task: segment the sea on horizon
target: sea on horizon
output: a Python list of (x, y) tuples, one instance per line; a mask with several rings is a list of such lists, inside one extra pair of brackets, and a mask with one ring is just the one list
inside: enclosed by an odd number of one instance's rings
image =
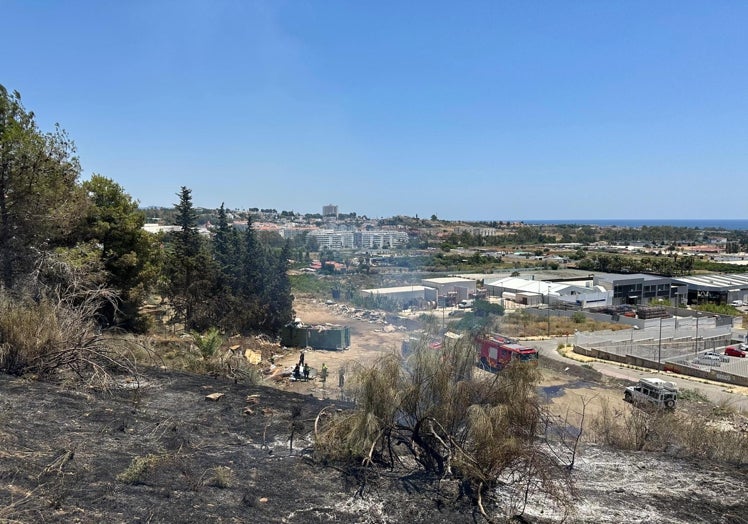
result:
[(666, 226), (692, 228), (706, 229), (733, 230), (748, 230), (748, 219), (575, 219), (549, 219), (545, 220), (522, 220), (526, 224), (551, 225), (556, 224), (560, 225), (569, 224), (577, 225), (614, 226), (633, 228), (645, 226)]

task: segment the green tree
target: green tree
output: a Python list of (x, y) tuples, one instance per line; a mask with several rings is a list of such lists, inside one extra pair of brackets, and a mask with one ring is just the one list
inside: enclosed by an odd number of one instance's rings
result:
[(98, 247), (100, 259), (106, 272), (105, 277), (106, 286), (117, 291), (118, 297), (115, 302), (106, 302), (102, 314), (107, 324), (114, 325), (130, 330), (144, 331), (148, 326), (139, 314), (139, 308), (148, 292), (155, 283), (158, 272), (158, 249), (153, 238), (142, 228), (146, 217), (138, 208), (138, 204), (124, 190), (120, 185), (109, 179), (100, 175), (94, 175), (82, 185), (91, 203), (80, 235), (82, 240), (95, 243)]
[(192, 203), (191, 190), (183, 186), (178, 194), (180, 202), (175, 205), (176, 213), (176, 224), (181, 228), (169, 238), (170, 242), (166, 255), (164, 277), (164, 293), (170, 300), (175, 312), (175, 320), (183, 322), (185, 329), (207, 329), (215, 323), (215, 312), (213, 305), (215, 287), (216, 267), (197, 230), (196, 214)]
[(276, 333), (280, 332), (280, 329), (292, 319), (293, 315), (291, 285), (288, 274), (289, 266), (289, 260), (291, 252), (290, 243), (286, 242), (282, 249), (276, 254), (273, 266), (269, 275), (270, 280), (269, 285), (266, 291), (265, 301), (269, 306), (268, 311), (267, 326), (271, 332)]
[(38, 129), (33, 113), (24, 109), (19, 92), (10, 93), (0, 84), (0, 277), (6, 290), (14, 288), (20, 278), (29, 273), (42, 252), (70, 244), (70, 234), (80, 220), (86, 208), (85, 197), (78, 183), (80, 168), (73, 143), (64, 131), (57, 127), (53, 133), (43, 133)]

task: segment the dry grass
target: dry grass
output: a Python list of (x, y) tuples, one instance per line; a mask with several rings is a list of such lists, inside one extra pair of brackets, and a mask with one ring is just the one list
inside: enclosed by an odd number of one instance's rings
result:
[(595, 321), (587, 319), (581, 323), (575, 323), (572, 318), (554, 316), (548, 317), (531, 314), (519, 308), (501, 318), (501, 332), (509, 336), (518, 337), (540, 337), (549, 335), (554, 337), (572, 334), (576, 331), (619, 330), (627, 329), (629, 326), (616, 323), (610, 323)]
[(748, 434), (720, 424), (720, 417), (689, 414), (659, 410), (646, 411), (633, 406), (627, 406), (622, 409), (614, 409), (604, 402), (600, 413), (591, 423), (591, 439), (624, 450), (669, 452), (679, 456), (694, 457), (733, 464), (743, 465), (748, 464)]

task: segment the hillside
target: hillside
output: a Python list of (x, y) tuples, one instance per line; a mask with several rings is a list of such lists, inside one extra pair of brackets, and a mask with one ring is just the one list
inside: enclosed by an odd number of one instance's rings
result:
[[(310, 434), (317, 412), (331, 402), (264, 387), (247, 386), (216, 378), (148, 369), (138, 384), (125, 383), (115, 392), (76, 391), (59, 384), (42, 383), (1, 375), (0, 453), (0, 521), (19, 522), (407, 522), (482, 522), (471, 502), (453, 491), (451, 483), (434, 483), (404, 470), (355, 477), (346, 475), (336, 467), (316, 464), (311, 460)], [(576, 512), (567, 522), (706, 522), (741, 523), (748, 513), (744, 495), (748, 486), (745, 469), (719, 467), (694, 461), (672, 459), (655, 454), (610, 452), (590, 445), (583, 450), (573, 477), (577, 486)], [(497, 501), (486, 505), (487, 512), (498, 517), (521, 512), (522, 494), (499, 490)], [(530, 498), (523, 517), (529, 522), (557, 522), (564, 518), (541, 499)], [(212, 392), (225, 394), (217, 401), (205, 400)], [(293, 450), (288, 440), (294, 430)]]

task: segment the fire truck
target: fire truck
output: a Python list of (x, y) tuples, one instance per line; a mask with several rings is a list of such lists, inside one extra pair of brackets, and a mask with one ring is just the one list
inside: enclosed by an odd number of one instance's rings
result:
[(515, 340), (504, 336), (492, 334), (477, 338), (478, 365), (482, 368), (489, 371), (500, 371), (512, 361), (517, 361), (533, 365), (537, 365), (538, 357), (538, 353), (536, 349), (531, 348), (521, 345)]

